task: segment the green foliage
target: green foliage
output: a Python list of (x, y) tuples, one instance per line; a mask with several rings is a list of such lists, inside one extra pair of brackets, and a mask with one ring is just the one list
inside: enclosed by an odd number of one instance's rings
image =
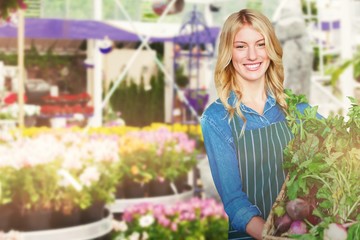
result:
[(330, 86), (331, 85), (336, 90), (338, 89), (336, 87), (341, 75), (350, 67), (353, 67), (353, 76), (358, 82), (360, 79), (360, 49), (357, 50), (357, 51), (351, 59), (347, 59), (342, 62), (341, 64), (331, 68), (328, 71), (331, 77), (329, 81)]
[(56, 43), (55, 41), (46, 51), (45, 54), (40, 54), (34, 44), (32, 44), (30, 49), (25, 53), (25, 66), (28, 67), (37, 66), (42, 69), (55, 66), (67, 66), (71, 65), (71, 61), (73, 57), (74, 56), (66, 55), (55, 55), (53, 52), (53, 48), (55, 47)]
[[(360, 235), (360, 223), (359, 221), (353, 225), (349, 227), (348, 232), (348, 238), (346, 239), (359, 239)], [(359, 216), (358, 218), (360, 218)]]
[[(308, 10), (308, 1), (306, 0), (301, 0), (302, 13), (305, 15), (317, 16), (317, 9), (316, 2), (315, 0), (313, 1), (309, 1), (309, 7), (310, 7)], [(317, 23), (317, 18), (316, 21)]]
[[(144, 83), (142, 79), (140, 85), (138, 85), (131, 80), (129, 82), (123, 81), (114, 92), (110, 99), (111, 108), (116, 112), (121, 112), (121, 116), (129, 126), (138, 126), (140, 127), (149, 125), (153, 122), (164, 122), (164, 75), (160, 72), (157, 76), (153, 76), (150, 81), (151, 89), (146, 91), (144, 87)], [(113, 84), (109, 87), (112, 88)]]
[[(358, 102), (353, 98), (349, 98), (352, 102), (352, 106), (349, 110), (347, 122), (343, 116), (330, 116), (326, 119), (317, 117), (317, 108), (308, 107), (302, 113), (295, 108), (297, 104), (306, 100), (300, 96), (288, 94), (289, 113), (287, 117), (288, 122), (294, 136), (284, 151), (284, 168), (288, 170), (289, 174), (289, 180), (286, 184), (287, 188), (286, 195), (288, 199), (303, 198), (315, 207), (313, 215), (317, 216), (324, 222), (335, 222), (341, 224), (354, 221), (359, 214), (360, 202), (360, 189), (358, 185), (360, 178), (357, 170), (360, 168), (360, 140), (359, 136), (360, 124), (360, 107)], [(311, 239), (315, 236), (321, 236), (322, 226), (312, 226), (311, 238), (307, 234), (306, 239)]]
[(12, 196), (13, 200), (27, 209), (31, 209), (35, 210), (42, 209), (49, 209), (52, 205), (52, 201), (56, 194), (55, 194), (58, 187), (58, 178), (57, 171), (59, 167), (58, 163), (50, 165), (51, 164), (43, 164), (17, 170), (15, 169), (11, 169), (12, 173), (10, 180), (10, 184), (13, 194)]

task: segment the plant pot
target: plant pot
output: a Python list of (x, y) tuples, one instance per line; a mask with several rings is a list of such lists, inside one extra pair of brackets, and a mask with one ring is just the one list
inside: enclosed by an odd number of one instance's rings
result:
[(125, 198), (124, 187), (122, 182), (120, 183), (116, 186), (115, 198), (117, 199), (121, 199)]
[(57, 228), (63, 228), (75, 226), (79, 225), (80, 223), (81, 218), (80, 213), (80, 208), (76, 207), (77, 208), (73, 208), (70, 212), (60, 211), (62, 210), (56, 211), (54, 211), (52, 217), (52, 228), (56, 229)]
[(22, 212), (21, 217), (21, 224), (19, 227), (21, 231), (34, 231), (47, 230), (52, 228), (51, 220), (52, 214), (52, 209), (39, 209), (37, 210), (27, 209)]
[(13, 205), (14, 204), (9, 203), (8, 204), (0, 205), (0, 231), (6, 232), (10, 230), (15, 228), (14, 224), (15, 214), (15, 209)]
[(178, 192), (179, 193), (184, 192), (184, 191), (189, 189), (190, 188), (191, 188), (188, 183), (188, 176), (187, 174), (183, 174), (179, 176), (174, 182), (175, 185)]
[(173, 193), (173, 192), (170, 186), (170, 182), (167, 180), (160, 181), (159, 179), (155, 179), (155, 180), (150, 181), (149, 186), (149, 196), (152, 197), (159, 196), (172, 195)]
[(81, 211), (81, 224), (85, 224), (101, 220), (103, 217), (104, 219), (105, 211), (105, 203), (101, 201), (97, 201), (92, 204), (92, 205), (85, 209)]
[(124, 194), (125, 198), (142, 198), (147, 196), (148, 190), (148, 184), (144, 183), (139, 183), (134, 181), (130, 179), (124, 179), (123, 185), (124, 189)]

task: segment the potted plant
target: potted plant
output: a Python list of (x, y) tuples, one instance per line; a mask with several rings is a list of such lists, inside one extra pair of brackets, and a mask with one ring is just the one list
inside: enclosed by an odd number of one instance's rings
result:
[[(65, 131), (64, 129), (60, 132), (46, 132), (35, 134), (30, 137), (22, 137), (2, 144), (0, 148), (2, 174), (0, 178), (1, 192), (0, 201), (5, 204), (10, 199), (18, 211), (16, 218), (18, 223), (26, 224), (12, 226), (12, 229), (27, 231), (41, 230), (62, 227), (96, 221), (103, 217), (105, 204), (113, 202), (116, 184), (121, 180), (121, 162), (119, 157), (117, 136)], [(62, 218), (62, 223), (58, 224), (58, 218)], [(96, 210), (96, 216), (92, 210)]]
[(0, 177), (0, 213), (1, 211), (0, 218), (0, 231), (8, 232), (13, 226), (14, 210), (14, 208), (12, 202), (12, 192), (10, 186), (11, 171), (10, 171), (9, 167), (0, 167), (1, 174)]
[(121, 166), (122, 162), (120, 160), (118, 150), (118, 140), (117, 136), (100, 134), (86, 134), (79, 132), (68, 132), (65, 134), (61, 134), (61, 140), (67, 148), (62, 157), (61, 166), (61, 186), (58, 190), (56, 201), (59, 210), (65, 210), (65, 215), (69, 215), (71, 211), (80, 212), (80, 220), (82, 224), (100, 220), (104, 215), (105, 205), (114, 201), (114, 195), (116, 186), (122, 177)]
[[(154, 196), (165, 195), (171, 193), (170, 182), (174, 182), (180, 176), (189, 172), (196, 163), (195, 141), (189, 138), (188, 135), (182, 132), (174, 132), (165, 127), (154, 129), (143, 129), (126, 133), (121, 139), (120, 150), (120, 155), (124, 162), (123, 167), (127, 178), (144, 186), (150, 187), (149, 191), (149, 195)], [(154, 193), (150, 186), (155, 184), (157, 190), (165, 190), (161, 193)], [(126, 189), (132, 189), (129, 185), (130, 183), (126, 182)]]
[[(53, 199), (57, 188), (58, 180), (57, 170), (59, 166), (58, 157), (61, 156), (61, 148), (54, 137), (49, 136), (45, 137), (33, 139), (23, 138), (18, 139), (13, 142), (6, 144), (6, 147), (1, 149), (2, 162), (2, 166), (6, 168), (5, 172), (9, 180), (9, 188), (11, 191), (11, 199), (17, 211), (18, 217), (23, 220), (16, 222), (23, 224), (15, 227), (22, 230), (37, 230), (50, 228), (51, 211), (53, 210)], [(45, 147), (46, 151), (43, 150)]]
[[(187, 180), (187, 175), (197, 163), (197, 158), (198, 152), (196, 149), (196, 141), (192, 139), (185, 132), (178, 132), (165, 128), (159, 128), (152, 131), (153, 137), (156, 139), (163, 139), (162, 141), (158, 141), (156, 149), (157, 149), (156, 156), (154, 156), (154, 162), (153, 167), (158, 170), (156, 172), (156, 177), (152, 182), (152, 188), (150, 188), (150, 193), (155, 196), (160, 195), (166, 195), (166, 192), (158, 192), (160, 185), (165, 190), (168, 185), (176, 188), (175, 192), (182, 192)], [(174, 189), (169, 189), (167, 192), (173, 193)]]
[(122, 170), (124, 172), (124, 176), (123, 180), (119, 185), (123, 192), (124, 197), (129, 198), (139, 198), (147, 196), (147, 188), (148, 184), (154, 175), (153, 171), (150, 167), (152, 153), (153, 151), (151, 144), (144, 142), (142, 137), (137, 137), (140, 132), (137, 127), (136, 130), (126, 133), (122, 136), (120, 140), (119, 151), (122, 161), (123, 161)]

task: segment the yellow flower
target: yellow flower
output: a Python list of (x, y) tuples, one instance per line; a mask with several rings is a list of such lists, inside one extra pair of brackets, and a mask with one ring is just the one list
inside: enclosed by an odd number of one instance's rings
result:
[(138, 175), (139, 174), (139, 170), (137, 166), (136, 165), (132, 165), (131, 169), (131, 173), (134, 175)]

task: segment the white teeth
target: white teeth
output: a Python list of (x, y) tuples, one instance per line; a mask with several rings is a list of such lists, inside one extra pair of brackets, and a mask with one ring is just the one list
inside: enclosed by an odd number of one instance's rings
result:
[(250, 70), (254, 70), (257, 69), (260, 65), (260, 63), (256, 63), (258, 64), (247, 64), (244, 66)]

